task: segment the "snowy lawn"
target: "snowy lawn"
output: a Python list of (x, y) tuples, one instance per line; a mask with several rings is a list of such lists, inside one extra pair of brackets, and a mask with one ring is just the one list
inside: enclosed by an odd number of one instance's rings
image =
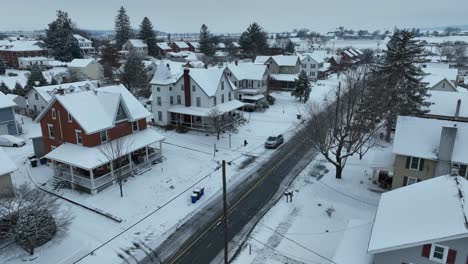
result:
[[(0, 75), (0, 83), (4, 82), (8, 88), (13, 89), (14, 89), (16, 82), (20, 83), (23, 87), (26, 85), (28, 77), (30, 73), (30, 71), (26, 70), (19, 70), (7, 69), (5, 75)], [(49, 82), (51, 81), (52, 77), (54, 77), (59, 80), (60, 82), (61, 78), (60, 76), (67, 73), (67, 68), (65, 67), (54, 67), (48, 70), (44, 70), (43, 73), (44, 76), (47, 80)], [(16, 76), (8, 76), (8, 73), (14, 73), (18, 75)]]
[[(286, 203), (285, 196), (262, 218), (251, 234), (245, 246), (234, 262), (238, 264), (259, 263), (331, 263), (330, 259), (339, 264), (354, 263), (367, 264), (372, 262), (372, 256), (367, 255), (367, 247), (373, 222), (379, 199), (379, 194), (369, 191), (372, 184), (372, 167), (381, 165), (381, 159), (391, 152), (391, 147), (387, 145), (385, 147), (371, 150), (361, 161), (357, 156), (349, 158), (341, 180), (335, 179), (334, 167), (319, 156), (300, 174), (291, 187), (294, 192), (293, 203)], [(325, 164), (329, 172), (322, 177), (317, 176), (317, 164)], [(330, 218), (326, 212), (327, 208), (334, 208)], [(251, 246), (251, 254), (248, 253)]]

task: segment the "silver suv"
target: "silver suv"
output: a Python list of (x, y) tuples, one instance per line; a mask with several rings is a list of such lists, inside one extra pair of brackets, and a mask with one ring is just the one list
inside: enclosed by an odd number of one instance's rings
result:
[(281, 135), (276, 136), (272, 136), (268, 137), (265, 143), (265, 148), (272, 148), (272, 149), (276, 148), (283, 143), (284, 139), (283, 140), (283, 135), (279, 134)]

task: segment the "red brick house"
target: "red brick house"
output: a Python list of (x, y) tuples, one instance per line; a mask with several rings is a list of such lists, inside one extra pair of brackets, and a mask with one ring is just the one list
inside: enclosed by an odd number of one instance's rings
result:
[(7, 41), (9, 42), (2, 41), (0, 44), (0, 56), (5, 62), (9, 67), (19, 68), (19, 63), (18, 58), (31, 57), (48, 57), (48, 51), (44, 42), (40, 41), (29, 41), (19, 40), (17, 41)]
[(175, 52), (186, 51), (190, 51), (190, 47), (189, 46), (186, 42), (180, 41), (178, 42), (173, 42), (171, 45), (172, 50)]
[[(150, 166), (152, 162), (162, 157), (161, 142), (165, 139), (160, 134), (153, 130), (147, 128), (146, 118), (152, 116), (137, 99), (122, 85), (99, 88), (92, 90), (73, 93), (66, 93), (61, 90), (57, 92), (44, 110), (37, 118), (35, 122), (40, 122), (42, 132), (46, 158), (52, 162), (54, 169), (54, 176), (60, 180), (70, 183), (72, 188), (79, 188), (89, 193), (94, 194), (111, 185), (115, 179), (116, 172), (122, 172), (122, 175), (130, 175)], [(112, 162), (106, 153), (119, 142), (122, 147), (121, 153), (114, 153)], [(116, 162), (118, 158), (120, 162)]]
[(163, 42), (161, 42), (157, 43), (157, 45), (158, 55), (163, 56), (165, 56), (167, 52), (171, 52), (173, 51), (171, 47), (167, 43)]

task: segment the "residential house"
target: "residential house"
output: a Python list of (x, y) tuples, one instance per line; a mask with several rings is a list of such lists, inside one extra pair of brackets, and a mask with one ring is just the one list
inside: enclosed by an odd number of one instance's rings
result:
[(11, 135), (15, 135), (19, 134), (21, 130), (19, 128), (17, 123), (15, 119), (14, 107), (16, 107), (16, 103), (8, 96), (7, 97), (4, 93), (0, 92), (0, 135), (7, 134)]
[(103, 66), (100, 64), (94, 59), (73, 59), (68, 65), (68, 67), (73, 73), (78, 75), (85, 79), (96, 80), (98, 80), (104, 78), (104, 73)]
[(313, 51), (315, 52), (304, 53), (300, 55), (301, 63), (301, 71), (305, 71), (308, 77), (312, 80), (316, 80), (319, 78), (324, 77), (325, 73), (323, 70), (326, 59), (328, 56), (326, 51)]
[(275, 55), (266, 60), (265, 65), (267, 65), (271, 78), (270, 84), (272, 89), (286, 89), (290, 90), (295, 88), (295, 81), (297, 78), (301, 68), (301, 64), (299, 56), (293, 55)]
[(428, 96), (426, 100), (431, 105), (426, 109), (430, 112), (425, 113), (423, 117), (429, 118), (433, 118), (437, 119), (457, 121), (468, 122), (468, 93), (464, 92), (456, 92), (433, 90), (428, 91)]
[(199, 50), (200, 45), (199, 42), (191, 41), (189, 42), (187, 42), (187, 44), (189, 47), (189, 51), (196, 52), (200, 52), (200, 48)]
[(176, 42), (173, 42), (171, 45), (172, 51), (175, 52), (186, 51), (190, 51), (190, 47), (189, 46), (186, 42), (180, 41)]
[(235, 92), (235, 98), (242, 102), (256, 106), (259, 103), (265, 100), (268, 93), (268, 85), (269, 73), (266, 65), (260, 64), (248, 63), (244, 63), (238, 64), (236, 60), (236, 64), (230, 64), (226, 67), (225, 72), (226, 77), (238, 88)]
[(48, 104), (58, 89), (64, 89), (66, 93), (73, 93), (73, 92), (90, 90), (98, 86), (96, 83), (91, 81), (81, 81), (83, 82), (64, 83), (64, 84), (44, 86), (38, 87), (34, 87), (25, 95), (26, 101), (26, 108), (31, 110), (36, 114), (38, 114), (45, 109)]
[(235, 111), (245, 105), (236, 99), (234, 94), (236, 87), (225, 75), (223, 69), (215, 68), (205, 69), (171, 68), (169, 63), (163, 61), (159, 65), (152, 81), (151, 80), (153, 98), (152, 105), (154, 120), (157, 125), (164, 126), (174, 125), (179, 126), (183, 126), (189, 129), (208, 131), (214, 131), (213, 117), (220, 117), (227, 126), (239, 121), (241, 115)]
[(42, 68), (45, 68), (49, 66), (49, 59), (46, 57), (39, 56), (37, 57), (19, 57), (18, 60), (19, 65), (19, 69), (31, 69), (33, 65), (36, 65)]
[(97, 89), (72, 93), (67, 93), (62, 89), (58, 89), (44, 111), (34, 120), (40, 123), (46, 155), (45, 156), (52, 164), (57, 180), (69, 183), (72, 188), (95, 194), (113, 184), (116, 174), (127, 177), (132, 174), (137, 174), (162, 157), (161, 143), (165, 138), (154, 130), (147, 127), (146, 117), (152, 116), (137, 99), (122, 85), (104, 87)]
[(461, 177), (467, 177), (468, 151), (466, 147), (468, 144), (468, 123), (406, 116), (398, 116), (392, 152), (396, 155), (392, 187), (394, 189), (409, 185), (438, 176), (448, 174), (456, 170)]
[(143, 40), (139, 39), (129, 39), (122, 47), (122, 49), (121, 53), (124, 54), (124, 57), (128, 56), (128, 53), (132, 51), (139, 55), (139, 56), (143, 58), (148, 56), (148, 47), (146, 43)]
[(423, 70), (427, 75), (423, 76), (422, 82), (426, 83), (430, 90), (447, 91), (451, 91), (456, 92), (458, 91), (455, 83), (457, 79), (458, 71), (457, 69), (452, 69), (448, 68), (448, 63), (445, 68), (440, 64), (436, 65), (432, 64), (425, 64), (421, 66)]
[(16, 41), (3, 41), (0, 45), (0, 56), (6, 63), (9, 67), (19, 68), (19, 58), (30, 57), (48, 57), (48, 52), (45, 43), (41, 41), (33, 41), (20, 40)]
[(77, 41), (80, 48), (82, 54), (86, 55), (90, 54), (95, 53), (95, 49), (94, 49), (92, 41), (77, 34), (74, 34), (73, 36)]
[(411, 263), (426, 264), (440, 263), (455, 264), (465, 264), (468, 259), (468, 205), (464, 196), (468, 193), (468, 181), (462, 177), (445, 175), (416, 184), (384, 193), (381, 196), (369, 241), (368, 252), (374, 255), (374, 263), (379, 264)]
[(3, 149), (3, 148), (0, 147), (0, 165), (1, 163), (0, 170), (0, 198), (9, 197), (14, 196), (14, 189), (11, 177), (12, 172), (13, 172), (18, 169), (17, 168), (14, 163), (8, 156)]
[(174, 51), (172, 49), (167, 43), (163, 42), (160, 42), (158, 43), (157, 44), (158, 55), (163, 56), (167, 55), (166, 54), (166, 53)]
[(226, 49), (226, 44), (224, 43), (219, 43), (216, 45), (216, 49), (221, 51), (225, 51)]

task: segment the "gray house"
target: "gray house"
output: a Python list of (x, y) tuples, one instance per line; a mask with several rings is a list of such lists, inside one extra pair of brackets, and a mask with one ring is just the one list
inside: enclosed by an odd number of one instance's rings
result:
[(444, 175), (382, 194), (372, 230), (368, 248), (368, 252), (374, 254), (374, 264), (399, 264), (403, 263), (432, 264), (436, 263), (459, 264), (466, 264), (468, 257), (468, 209), (464, 195), (468, 194), (468, 182), (464, 177)]
[(0, 135), (5, 134), (15, 135), (19, 134), (19, 129), (17, 125), (16, 124), (14, 111), (14, 107), (16, 107), (16, 103), (13, 102), (10, 97), (7, 96), (1, 92), (0, 93)]
[(0, 198), (5, 197), (9, 197), (14, 195), (12, 179), (11, 178), (11, 173), (17, 169), (17, 168), (13, 162), (7, 155), (1, 147), (0, 148), (0, 165), (1, 163), (0, 170)]

